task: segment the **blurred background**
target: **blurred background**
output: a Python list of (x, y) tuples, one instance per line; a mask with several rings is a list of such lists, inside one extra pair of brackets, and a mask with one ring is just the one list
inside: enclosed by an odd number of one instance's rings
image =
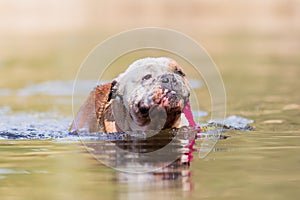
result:
[[(285, 84), (295, 85), (299, 74), (300, 53), (300, 1), (293, 0), (242, 1), (238, 0), (224, 1), (193, 0), (186, 2), (178, 0), (151, 1), (147, 0), (143, 1), (133, 0), (124, 1), (114, 0), (109, 1), (85, 0), (38, 1), (34, 0), (1, 0), (0, 5), (0, 92), (2, 105), (10, 105), (13, 110), (31, 109), (36, 110), (56, 109), (55, 100), (38, 93), (40, 99), (29, 97), (19, 97), (17, 90), (31, 85), (48, 81), (67, 80), (73, 80), (80, 65), (92, 49), (99, 43), (108, 37), (128, 29), (153, 26), (174, 29), (190, 36), (206, 48), (219, 68), (224, 79), (228, 95), (228, 111), (233, 113), (239, 110), (239, 98), (252, 99), (254, 95), (263, 95), (267, 90), (271, 97), (280, 93), (293, 95), (290, 87)], [(67, 113), (70, 108), (67, 103), (62, 107)]]

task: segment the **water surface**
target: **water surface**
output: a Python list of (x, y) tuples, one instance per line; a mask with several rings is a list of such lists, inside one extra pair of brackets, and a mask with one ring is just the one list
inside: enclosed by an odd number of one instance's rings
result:
[[(215, 56), (217, 62), (220, 66), (221, 73), (224, 79), (228, 99), (227, 106), (228, 116), (235, 115), (254, 120), (252, 131), (238, 130), (232, 130), (222, 133), (226, 139), (219, 140), (209, 155), (204, 158), (199, 158), (199, 152), (203, 140), (197, 140), (191, 152), (187, 147), (186, 139), (176, 144), (182, 159), (164, 169), (155, 172), (134, 174), (117, 171), (99, 161), (94, 155), (89, 153), (90, 147), (81, 144), (77, 137), (68, 135), (66, 131), (72, 119), (71, 108), (71, 99), (69, 91), (72, 80), (54, 80), (57, 75), (70, 70), (65, 68), (62, 72), (52, 66), (45, 67), (52, 75), (44, 73), (43, 78), (48, 81), (40, 81), (41, 75), (28, 63), (27, 70), (30, 76), (16, 75), (17, 66), (3, 68), (8, 76), (0, 77), (7, 85), (0, 89), (0, 126), (0, 200), (47, 199), (146, 199), (227, 199), (231, 200), (236, 199), (299, 199), (300, 195), (299, 187), (300, 183), (300, 125), (299, 64), (299, 57), (293, 56), (279, 55), (274, 45), (274, 52), (269, 54), (262, 51), (245, 52), (239, 47), (237, 52), (233, 50), (221, 56)], [(95, 153), (112, 162), (121, 162), (124, 158), (122, 154), (117, 154), (114, 148), (116, 144), (110, 141), (106, 144), (108, 149), (99, 149)], [(266, 41), (273, 44), (277, 37), (272, 38), (264, 37), (259, 40), (254, 39), (249, 41), (262, 44)], [(9, 75), (15, 75), (17, 79), (22, 78), (22, 82), (17, 82), (11, 79)], [(138, 149), (147, 149), (145, 144), (141, 144)], [(125, 143), (118, 145), (124, 147), (133, 146)], [(185, 162), (187, 158), (191, 159), (189, 165)], [(23, 67), (22, 59), (18, 63)], [(60, 88), (53, 91), (53, 87)], [(244, 38), (240, 41), (248, 41)]]

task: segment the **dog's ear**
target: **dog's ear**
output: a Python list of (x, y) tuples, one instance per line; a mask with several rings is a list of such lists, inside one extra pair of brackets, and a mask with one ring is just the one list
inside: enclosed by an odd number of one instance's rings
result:
[(110, 91), (108, 98), (108, 101), (110, 101), (110, 100), (115, 98), (117, 95), (118, 83), (116, 79), (114, 80), (113, 80), (111, 84)]
[(121, 74), (111, 82), (111, 85), (109, 97), (108, 101), (112, 100), (110, 99), (115, 99), (117, 96), (122, 97), (124, 92), (124, 86), (120, 85), (120, 82), (125, 81), (126, 83), (126, 80), (124, 80), (124, 73)]

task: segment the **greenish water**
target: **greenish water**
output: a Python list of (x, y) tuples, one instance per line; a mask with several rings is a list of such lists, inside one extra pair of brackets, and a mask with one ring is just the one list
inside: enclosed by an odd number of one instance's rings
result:
[[(0, 194), (1, 200), (35, 199), (163, 199), (270, 199), (299, 199), (300, 195), (300, 156), (300, 112), (299, 78), (300, 70), (298, 57), (274, 54), (250, 53), (245, 50), (240, 52), (234, 51), (222, 56), (216, 55), (216, 63), (220, 65), (220, 70), (224, 80), (227, 92), (228, 104), (227, 113), (245, 117), (254, 120), (255, 131), (231, 131), (223, 134), (231, 136), (227, 139), (219, 141), (208, 156), (202, 159), (198, 158), (198, 152), (193, 152), (193, 158), (189, 168), (185, 166), (167, 170), (163, 173), (131, 174), (120, 173), (104, 165), (93, 157), (79, 142), (58, 142), (52, 139), (23, 141), (13, 140), (0, 140)], [(33, 66), (27, 70), (31, 77), (31, 81), (23, 75), (20, 82), (15, 82), (3, 76), (2, 86), (9, 90), (2, 90), (1, 106), (9, 106), (12, 110), (11, 116), (19, 112), (31, 113), (55, 111), (58, 120), (67, 116), (63, 125), (67, 127), (66, 121), (71, 120), (70, 96), (38, 94), (20, 97), (14, 89), (20, 89), (31, 83), (39, 82), (40, 67), (37, 74)], [(75, 72), (70, 73), (66, 76), (57, 77), (56, 75), (65, 73), (68, 69), (64, 68), (57, 70), (51, 68), (50, 73), (42, 73), (43, 80), (57, 80), (70, 79), (74, 76)], [(18, 61), (12, 61), (11, 68), (3, 68), (6, 74), (11, 75), (15, 74), (17, 80), (20, 75), (16, 75), (16, 71), (27, 71), (17, 67)], [(14, 123), (21, 123), (23, 118), (16, 118)], [(66, 66), (57, 59), (57, 65)], [(196, 150), (200, 141), (196, 141)], [(61, 57), (53, 55), (56, 59)]]
[[(283, 131), (274, 135), (274, 131), (237, 132), (227, 134), (235, 135), (228, 139), (219, 141), (211, 153), (204, 159), (199, 158), (196, 152), (189, 168), (174, 169), (182, 176), (168, 180), (159, 175), (150, 173), (144, 174), (124, 174), (107, 167), (99, 162), (78, 143), (70, 144), (59, 143), (52, 141), (1, 141), (0, 174), (0, 187), (1, 199), (134, 199), (138, 198), (149, 199), (206, 199), (251, 199), (255, 198), (262, 199), (297, 199), (299, 192), (299, 132)], [(174, 170), (165, 172), (165, 176), (174, 176)]]

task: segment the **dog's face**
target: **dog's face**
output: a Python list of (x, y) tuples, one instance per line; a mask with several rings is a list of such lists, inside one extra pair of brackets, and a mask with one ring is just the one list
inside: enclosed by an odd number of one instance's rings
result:
[[(113, 110), (117, 125), (123, 130), (145, 130), (174, 127), (178, 120), (185, 106), (189, 99), (190, 93), (189, 85), (183, 70), (174, 60), (167, 58), (145, 58), (135, 62), (122, 74), (118, 78), (113, 81), (112, 94), (115, 98), (113, 101)], [(116, 115), (120, 116), (119, 120)]]

